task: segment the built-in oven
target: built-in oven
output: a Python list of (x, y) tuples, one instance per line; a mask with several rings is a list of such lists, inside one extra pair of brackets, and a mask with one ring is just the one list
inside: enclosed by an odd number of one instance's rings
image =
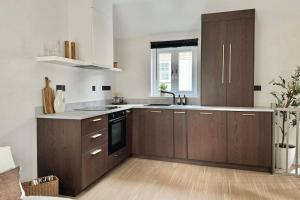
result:
[(108, 115), (109, 124), (108, 125), (108, 153), (109, 155), (121, 149), (126, 146), (126, 111), (122, 111), (118, 112), (115, 112)]

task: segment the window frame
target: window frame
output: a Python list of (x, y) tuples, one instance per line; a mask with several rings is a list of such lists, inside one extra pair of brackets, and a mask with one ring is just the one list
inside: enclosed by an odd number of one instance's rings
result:
[[(171, 53), (171, 84), (172, 88), (171, 91), (175, 93), (177, 95), (181, 95), (181, 96), (185, 95), (188, 97), (198, 97), (198, 86), (197, 81), (198, 75), (197, 77), (198, 71), (198, 46), (189, 46), (185, 47), (163, 48), (155, 49), (151, 49), (151, 97), (160, 97), (159, 87), (158, 58), (159, 53)], [(178, 61), (180, 52), (189, 52), (187, 51), (192, 51), (192, 56), (193, 54), (192, 60), (193, 64), (192, 65), (192, 91), (178, 91), (179, 87), (179, 74), (178, 76), (179, 68), (179, 63)]]

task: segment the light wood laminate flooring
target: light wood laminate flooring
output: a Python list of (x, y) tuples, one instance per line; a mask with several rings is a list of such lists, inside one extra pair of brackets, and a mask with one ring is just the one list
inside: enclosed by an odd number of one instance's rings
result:
[(229, 169), (192, 165), (188, 164), (176, 163), (131, 158), (110, 172), (99, 181), (79, 195), (76, 199), (81, 200), (249, 200), (264, 200), (268, 199), (277, 200), (300, 200), (300, 178), (289, 176), (273, 175), (266, 173)]

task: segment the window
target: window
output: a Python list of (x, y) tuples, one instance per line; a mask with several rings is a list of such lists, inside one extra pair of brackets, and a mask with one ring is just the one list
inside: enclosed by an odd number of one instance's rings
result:
[(151, 89), (151, 96), (160, 96), (161, 87), (169, 91), (173, 91), (176, 95), (197, 96), (197, 46), (191, 46), (189, 47), (161, 48), (152, 49), (151, 53), (152, 61), (151, 65), (152, 71), (152, 75), (151, 82), (152, 80)]

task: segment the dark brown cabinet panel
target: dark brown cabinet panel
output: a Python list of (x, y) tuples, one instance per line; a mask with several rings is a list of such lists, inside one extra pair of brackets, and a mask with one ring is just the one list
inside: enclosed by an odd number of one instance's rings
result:
[(173, 132), (173, 110), (155, 109), (134, 109), (134, 125), (135, 130), (133, 132), (133, 152), (134, 154), (150, 156), (167, 157), (174, 157)]
[(178, 110), (174, 111), (174, 157), (176, 158), (183, 159), (187, 159), (187, 136), (186, 131), (187, 133), (186, 118), (186, 111), (182, 110)]
[(228, 79), (227, 90), (227, 106), (253, 106), (253, 102), (254, 98), (253, 96), (254, 84), (254, 24), (254, 18), (244, 18), (242, 19), (227, 21), (227, 41), (226, 50), (228, 58), (228, 65), (227, 75)]
[(187, 117), (188, 147), (188, 159), (194, 160), (209, 161), (222, 162), (226, 162), (227, 154), (227, 147), (226, 124), (226, 112), (204, 111), (188, 111)]
[(272, 146), (271, 148), (272, 126), (272, 113), (249, 112), (251, 113), (237, 112), (228, 112), (228, 162), (230, 163), (266, 167), (271, 167), (271, 154)]
[(245, 10), (243, 11), (239, 11), (219, 13), (209, 14), (202, 15), (202, 33), (201, 80), (201, 104), (211, 106), (232, 106), (251, 107), (253, 106), (254, 80), (254, 34), (255, 10)]
[(107, 166), (107, 144), (104, 144), (91, 150), (87, 152), (82, 155), (82, 188), (85, 188), (96, 180), (106, 172)]
[(202, 105), (208, 105), (221, 106), (226, 105), (226, 78), (225, 57), (225, 36), (224, 32), (225, 28), (225, 23), (222, 21), (206, 21), (202, 23), (202, 36), (201, 75), (201, 101)]
[(132, 143), (133, 127), (133, 117), (132, 110), (127, 110), (126, 113), (126, 147), (127, 155), (130, 156), (132, 152)]

